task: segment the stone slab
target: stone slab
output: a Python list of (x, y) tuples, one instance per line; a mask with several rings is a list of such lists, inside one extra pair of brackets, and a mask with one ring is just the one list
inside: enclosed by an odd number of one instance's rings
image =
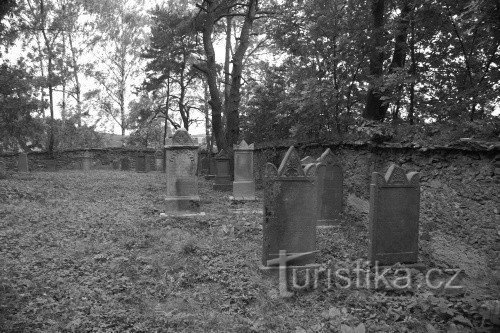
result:
[(397, 263), (416, 263), (418, 258), (419, 215), (420, 201), (420, 191), (419, 174), (415, 172), (407, 174), (403, 169), (393, 164), (389, 168), (385, 176), (377, 172), (373, 172), (370, 193), (369, 232), (369, 259), (373, 265), (377, 260), (380, 265), (389, 265)]
[(19, 154), (18, 163), (18, 171), (21, 172), (29, 172), (28, 155), (27, 153), (21, 153)]

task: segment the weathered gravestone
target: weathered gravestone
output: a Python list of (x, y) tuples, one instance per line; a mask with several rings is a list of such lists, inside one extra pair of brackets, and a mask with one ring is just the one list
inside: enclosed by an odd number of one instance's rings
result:
[(121, 170), (124, 171), (129, 171), (131, 167), (130, 165), (130, 161), (128, 157), (123, 157), (121, 160)]
[(214, 182), (213, 189), (217, 191), (231, 191), (233, 186), (232, 185), (232, 181), (230, 171), (230, 161), (229, 156), (225, 150), (221, 150), (215, 158), (216, 162), (216, 174)]
[(148, 164), (149, 161), (148, 160), (145, 152), (138, 152), (136, 156), (136, 172), (144, 173), (148, 172), (149, 167)]
[(391, 265), (397, 263), (416, 263), (418, 259), (418, 244), (420, 193), (419, 173), (413, 172), (406, 174), (402, 168), (392, 164), (389, 168), (385, 176), (375, 171), (372, 175), (372, 181), (370, 187), (369, 237), (370, 242), (369, 249), (369, 258), (372, 264), (378, 263), (384, 265)]
[(112, 166), (113, 170), (119, 170), (120, 168), (120, 161), (116, 160), (113, 160), (112, 162)]
[(28, 161), (28, 154), (24, 152), (22, 153), (20, 153), (18, 161), (18, 171), (21, 172), (29, 172)]
[(92, 157), (89, 151), (86, 150), (83, 154), (82, 159), (82, 170), (84, 171), (88, 171), (91, 169), (92, 161)]
[(178, 129), (172, 138), (171, 144), (165, 146), (167, 189), (167, 194), (165, 198), (167, 213), (188, 212), (199, 212), (200, 199), (198, 191), (198, 180), (196, 174), (198, 151), (198, 146), (185, 129)]
[(161, 172), (163, 172), (163, 154), (161, 151), (157, 150), (154, 155), (155, 161), (155, 165), (156, 171)]
[(254, 144), (248, 145), (244, 140), (238, 145), (234, 145), (234, 172), (233, 193), (232, 200), (255, 200), (255, 184), (253, 176), (253, 158)]
[(316, 161), (325, 165), (325, 172), (318, 173), (318, 184), (320, 185), (318, 188), (318, 207), (319, 211), (318, 222), (320, 226), (330, 225), (340, 221), (343, 208), (343, 173), (341, 165), (329, 148), (316, 160)]
[[(267, 266), (269, 260), (278, 258), (279, 251), (284, 250), (289, 254), (297, 254), (311, 252), (316, 250), (316, 228), (317, 212), (316, 208), (317, 194), (314, 182), (316, 165), (311, 165), (305, 172), (302, 167), (300, 159), (295, 149), (290, 147), (280, 165), (278, 169), (271, 163), (267, 163), (264, 172), (264, 209), (263, 232), (263, 245), (262, 262), (263, 266)], [(287, 263), (293, 266), (314, 264), (315, 258), (314, 254), (305, 255)], [(319, 168), (325, 167), (320, 165)]]

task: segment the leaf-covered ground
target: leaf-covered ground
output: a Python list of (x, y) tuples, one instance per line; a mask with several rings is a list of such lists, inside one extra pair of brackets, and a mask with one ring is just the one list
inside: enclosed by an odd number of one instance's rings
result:
[[(277, 278), (259, 271), (262, 239), (262, 202), (231, 204), (227, 194), (214, 192), (208, 182), (200, 182), (203, 215), (186, 218), (164, 217), (161, 198), (164, 193), (164, 175), (157, 173), (140, 174), (131, 172), (100, 171), (91, 173), (73, 172), (17, 174), (0, 181), (0, 332), (237, 332), (472, 332), (494, 332), (498, 330), (492, 323), (498, 293), (475, 276), (460, 275), (467, 289), (453, 292), (426, 288), (399, 290), (372, 290), (365, 288), (325, 288), (325, 271), (320, 272), (318, 288), (297, 292), (290, 298), (279, 297)], [(362, 208), (350, 199), (342, 224), (332, 228), (318, 229), (318, 263), (353, 266), (354, 260), (367, 257), (367, 220)], [(463, 256), (474, 262), (474, 253), (467, 253), (467, 245), (436, 231), (429, 240), (421, 241), (421, 257), (425, 267), (453, 267), (452, 259)], [(417, 278), (422, 278), (421, 266), (411, 270)]]

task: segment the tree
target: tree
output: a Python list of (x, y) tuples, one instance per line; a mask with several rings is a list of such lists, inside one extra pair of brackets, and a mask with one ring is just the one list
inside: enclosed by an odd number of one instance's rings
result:
[[(202, 62), (197, 63), (193, 66), (205, 75), (209, 90), (211, 100), (209, 101), (212, 111), (212, 130), (217, 146), (221, 150), (232, 151), (233, 144), (237, 144), (239, 137), (239, 108), (241, 97), (241, 92), (243, 65), (243, 60), (248, 47), (254, 21), (259, 13), (257, 0), (248, 0), (241, 2), (231, 0), (227, 1), (217, 0), (205, 0), (200, 4), (196, 4), (200, 11), (196, 18), (196, 28), (202, 35), (205, 58)], [(223, 102), (218, 85), (218, 67), (216, 61), (213, 40), (213, 35), (217, 24), (220, 20), (230, 16), (235, 18), (240, 17), (240, 22), (238, 42), (235, 48), (231, 63), (232, 64), (230, 86), (228, 98)], [(227, 122), (225, 132), (223, 126), (222, 117), (224, 112)]]
[(137, 6), (143, 5), (143, 1), (137, 0), (122, 0), (118, 1), (88, 1), (87, 10), (97, 17), (95, 35), (96, 43), (92, 54), (100, 61), (89, 73), (97, 82), (101, 88), (97, 93), (101, 102), (101, 111), (107, 116), (114, 120), (120, 128), (123, 137), (128, 126), (127, 121), (127, 108), (130, 91), (129, 89), (132, 81), (139, 72), (141, 66), (140, 57), (141, 51), (146, 42), (146, 16), (137, 10)]
[[(181, 12), (175, 8), (163, 9), (157, 8), (152, 14), (154, 23), (151, 32), (151, 45), (143, 56), (150, 60), (146, 67), (147, 77), (144, 86), (147, 91), (158, 91), (165, 88), (167, 95), (163, 97), (166, 99), (165, 106), (169, 107), (171, 102), (175, 102), (177, 111), (180, 116), (182, 126), (187, 130), (195, 120), (192, 116), (192, 110), (199, 109), (200, 99), (197, 95), (196, 86), (202, 81), (198, 71), (192, 70), (191, 63), (194, 56), (201, 54), (201, 49), (197, 41), (196, 36), (186, 23), (190, 21), (191, 17), (189, 13)], [(172, 117), (165, 109), (164, 116), (175, 128), (179, 127), (178, 123), (174, 122)], [(157, 93), (154, 97), (159, 97)]]

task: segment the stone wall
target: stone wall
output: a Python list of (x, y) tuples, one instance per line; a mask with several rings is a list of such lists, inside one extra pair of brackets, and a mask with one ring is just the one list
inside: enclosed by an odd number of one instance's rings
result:
[[(395, 163), (409, 171), (417, 171), (421, 173), (421, 181), (424, 183), (432, 179), (440, 178), (444, 181), (450, 178), (455, 178), (470, 181), (483, 182), (488, 186), (492, 186), (499, 175), (495, 176), (495, 156), (500, 154), (500, 149), (480, 150), (474, 150), (443, 148), (419, 148), (397, 147), (362, 144), (311, 144), (307, 145), (296, 145), (301, 158), (309, 155), (316, 159), (329, 147), (338, 158), (344, 169), (344, 185), (347, 191), (363, 198), (369, 198), (369, 185), (372, 171), (385, 173), (391, 163)], [(259, 189), (262, 185), (262, 176), (266, 162), (270, 162), (276, 165), (280, 163), (289, 146), (282, 145), (273, 147), (257, 146), (254, 153), (254, 176)]]
[[(140, 152), (144, 152), (152, 157), (150, 160), (151, 163), (150, 170), (155, 170), (154, 160), (155, 150), (147, 148), (143, 149), (115, 148), (94, 148), (86, 150), (90, 153), (92, 160), (92, 169), (111, 170), (113, 161), (119, 161), (125, 157), (129, 157), (131, 164), (131, 170), (135, 170), (136, 155)], [(86, 149), (58, 151), (53, 153), (53, 158), (56, 170), (72, 170), (81, 169), (82, 165), (82, 157)], [(48, 171), (51, 158), (49, 152), (30, 152), (28, 155), (29, 171)], [(15, 153), (0, 154), (0, 159), (4, 162), (6, 170), (11, 171), (17, 171), (19, 154)]]

